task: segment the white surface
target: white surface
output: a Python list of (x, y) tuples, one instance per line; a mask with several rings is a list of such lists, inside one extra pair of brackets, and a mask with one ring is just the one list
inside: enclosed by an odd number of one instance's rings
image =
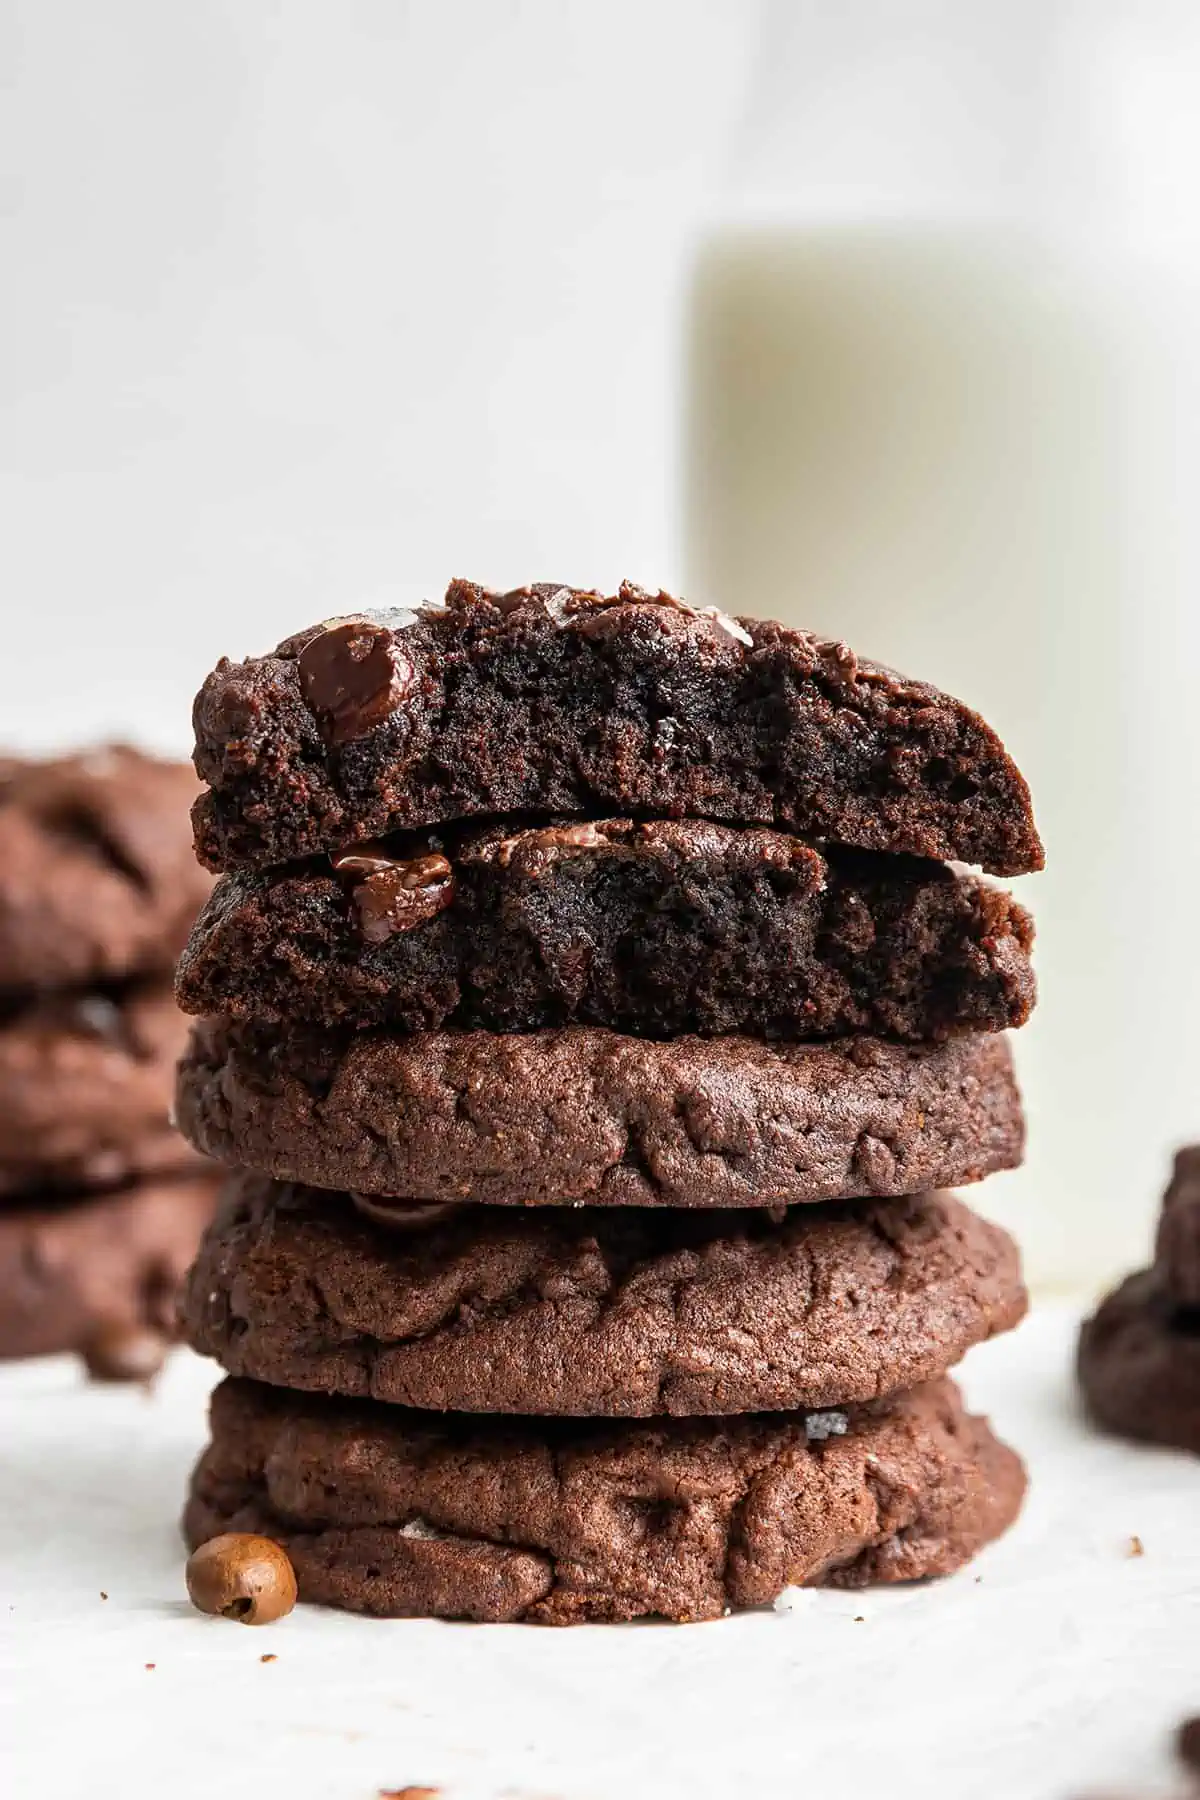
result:
[(1185, 1713), (1200, 1709), (1200, 1460), (1124, 1447), (1089, 1434), (1077, 1418), (1069, 1378), (1075, 1316), (1062, 1308), (1037, 1314), (1017, 1335), (974, 1354), (966, 1387), (1031, 1462), (1032, 1493), (1019, 1528), (957, 1579), (919, 1590), (797, 1596), (796, 1610), (696, 1626), (581, 1627), (570, 1631), (361, 1620), (304, 1608), (274, 1627), (253, 1630), (194, 1614), (183, 1597), (183, 1556), (173, 1529), (189, 1464), (201, 1443), (208, 1368), (181, 1355), (155, 1396), (85, 1388), (66, 1362), (14, 1369), (0, 1377), (0, 1789), (24, 1800), (202, 1800), (374, 1800), (377, 1789), (424, 1783), (456, 1795), (615, 1800), (739, 1793), (835, 1800), (1075, 1800), (1090, 1792), (1171, 1791), (1168, 1734)]

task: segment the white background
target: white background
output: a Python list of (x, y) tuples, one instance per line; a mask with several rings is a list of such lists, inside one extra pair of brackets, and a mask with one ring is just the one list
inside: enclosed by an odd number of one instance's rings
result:
[(493, 581), (678, 582), (675, 488), (677, 341), (685, 249), (721, 164), (755, 38), (756, 8), (742, 0), (492, 0), (464, 5), (428, 0), (6, 0), (0, 54), (3, 177), (0, 240), (7, 374), (0, 559), (5, 628), (0, 673), (2, 735), (40, 743), (116, 728), (188, 750), (190, 697), (217, 655), (261, 651), (299, 625), (386, 592), (431, 593), (456, 574)]

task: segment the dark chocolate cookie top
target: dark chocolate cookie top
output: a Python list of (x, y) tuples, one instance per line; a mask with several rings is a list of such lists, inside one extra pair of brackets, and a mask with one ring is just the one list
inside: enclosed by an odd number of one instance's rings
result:
[(198, 785), (188, 766), (160, 760), (115, 744), (48, 762), (5, 759), (0, 767), (0, 991), (88, 985), (170, 970), (211, 887), (211, 879), (195, 862), (188, 816)]
[(761, 1206), (910, 1193), (967, 1182), (1020, 1162), (1024, 1121), (1006, 1036), (979, 1035), (930, 1046), (901, 1046), (861, 1037), (816, 1044), (768, 1044), (741, 1036), (649, 1040), (584, 1026), (526, 1034), (295, 1031), (228, 1020), (205, 1020), (197, 1026), (178, 1073), (177, 1106), (181, 1129), (195, 1147), (219, 1161), (326, 1188), (503, 1205)]
[(526, 812), (594, 815), (603, 811), (774, 825), (832, 843), (960, 861), (1008, 875), (1039, 868), (1043, 860), (1026, 784), (993, 731), (972, 710), (936, 689), (860, 660), (846, 647), (766, 620), (735, 619), (627, 585), (612, 597), (545, 583), (501, 595), (458, 580), (440, 604), (327, 620), (283, 642), (272, 654), (236, 664), (223, 660), (205, 682), (195, 704), (196, 768), (210, 788), (195, 810), (198, 854), (214, 869), (276, 864), (344, 847), (350, 841), (471, 816)]
[(536, 825), (512, 820), (401, 835), (290, 869), (240, 872), (219, 880), (180, 963), (176, 993), (186, 1011), (292, 1023), (385, 1025), (413, 1031), (449, 1026), (519, 1032), (583, 1022), (661, 1038), (690, 1032), (809, 1039), (864, 1033), (918, 1042), (1021, 1025), (1033, 1006), (1032, 920), (1010, 896), (988, 882), (921, 859), (818, 849), (777, 830), (696, 821), (579, 820)]
[(953, 1382), (941, 1381), (877, 1404), (837, 1414), (791, 1413), (664, 1421), (482, 1420), (306, 1395), (232, 1379), (215, 1390), (211, 1412), (212, 1439), (193, 1476), (184, 1532), (193, 1546), (225, 1531), (261, 1532), (284, 1545), (295, 1567), (301, 1599), (372, 1614), (565, 1624), (653, 1615), (678, 1620), (718, 1619), (730, 1609), (767, 1606), (789, 1585), (856, 1587), (931, 1577), (957, 1569), (1013, 1522), (1026, 1484), (1019, 1458), (993, 1436), (985, 1421), (968, 1415)]
[(296, 1389), (335, 1393), (439, 1411), (617, 1416), (732, 1413), (841, 1405), (880, 1397), (942, 1375), (975, 1343), (1016, 1325), (1026, 1309), (1018, 1253), (1010, 1237), (949, 1194), (795, 1209), (784, 1214), (595, 1208), (521, 1209), (369, 1201), (364, 1215), (349, 1196), (234, 1175), (189, 1280), (184, 1303), (185, 1330), (194, 1349), (216, 1357), (229, 1372)]

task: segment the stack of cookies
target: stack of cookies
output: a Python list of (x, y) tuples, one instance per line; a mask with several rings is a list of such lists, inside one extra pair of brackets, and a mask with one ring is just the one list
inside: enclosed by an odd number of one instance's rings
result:
[(170, 1125), (175, 1065), (187, 1032), (170, 990), (172, 966), (211, 884), (192, 856), (187, 808), (197, 785), (190, 769), (116, 746), (58, 760), (34, 762), (7, 759), (0, 768), (0, 1355), (12, 1357), (80, 1348), (99, 1373), (145, 1374), (174, 1327), (175, 1295), (214, 1203), (214, 1181)]
[(196, 701), (199, 853), (220, 880), (179, 968), (180, 1004), (202, 1016), (179, 1074), (178, 1117), (193, 1145), (237, 1168), (185, 1294), (186, 1334), (226, 1368), (185, 1517), (192, 1544), (231, 1530), (265, 1534), (289, 1550), (303, 1597), (368, 1612), (565, 1623), (649, 1614), (695, 1620), (773, 1601), (787, 1585), (907, 1580), (954, 1570), (1012, 1521), (1024, 1490), (1022, 1465), (964, 1405), (946, 1373), (970, 1346), (1017, 1323), (1026, 1303), (1013, 1242), (944, 1190), (1019, 1162), (1024, 1128), (1006, 1037), (1033, 1005), (1029, 918), (1008, 896), (946, 860), (1013, 874), (1041, 863), (1025, 784), (989, 727), (957, 701), (776, 623), (733, 619), (626, 586), (612, 598), (544, 585), (501, 595), (456, 582), (438, 605), (324, 621), (262, 658), (217, 667)]
[(1084, 1324), (1079, 1347), (1079, 1376), (1085, 1402), (1095, 1422), (1122, 1436), (1200, 1453), (1200, 1145), (1179, 1151), (1164, 1199), (1153, 1265), (1130, 1276), (1103, 1301), (1094, 1317)]

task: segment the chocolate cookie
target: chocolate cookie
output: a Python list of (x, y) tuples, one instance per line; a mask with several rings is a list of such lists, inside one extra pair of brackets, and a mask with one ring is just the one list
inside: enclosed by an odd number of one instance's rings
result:
[(93, 986), (141, 974), (169, 972), (212, 882), (194, 859), (188, 813), (198, 787), (192, 769), (116, 745), (57, 760), (26, 762), (8, 759), (0, 772), (0, 991)]
[(1200, 1452), (1200, 1309), (1180, 1307), (1166, 1289), (1159, 1269), (1135, 1273), (1108, 1296), (1081, 1331), (1077, 1370), (1086, 1405), (1097, 1423), (1122, 1436)]
[(919, 1042), (1022, 1025), (1033, 1007), (1032, 920), (1008, 895), (977, 878), (957, 876), (940, 863), (848, 851), (824, 853), (778, 831), (686, 821), (609, 820), (523, 828), (518, 822), (412, 835), (299, 869), (225, 876), (206, 905), (180, 966), (176, 994), (186, 1011), (301, 1023), (381, 1024), (411, 1031), (446, 1026), (508, 1031), (586, 1023), (653, 1036), (731, 1033), (806, 1039), (865, 1033)]
[(516, 1037), (485, 1033), (287, 1033), (253, 1023), (212, 1020), (198, 1023), (180, 1067), (176, 1101), (180, 1128), (196, 1148), (220, 1161), (319, 1186), (424, 1200), (468, 1199), (487, 1204), (554, 1204), (589, 1201), (610, 1205), (753, 1206), (909, 1193), (971, 1181), (1020, 1162), (1024, 1125), (1006, 1037), (957, 1038), (941, 1046), (909, 1047), (859, 1037), (818, 1045), (768, 1045), (742, 1036), (655, 1042), (583, 1026)]
[(218, 1185), (213, 1172), (175, 1178), (158, 1178), (87, 1196), (72, 1195), (53, 1203), (45, 1200), (0, 1208), (0, 1358), (25, 1357), (83, 1348), (100, 1328), (148, 1328), (170, 1339), (176, 1331), (175, 1307), (177, 1291), (213, 1209)]
[(946, 1574), (959, 1567), (1014, 1521), (1025, 1489), (1022, 1465), (981, 1420), (966, 1415), (957, 1388), (946, 1380), (864, 1409), (660, 1422), (488, 1421), (405, 1412), (378, 1404), (299, 1396), (251, 1382), (229, 1380), (212, 1397), (212, 1440), (195, 1473), (184, 1529), (192, 1546), (228, 1530), (263, 1533), (286, 1546), (304, 1599), (370, 1613), (564, 1624), (655, 1615), (686, 1622), (769, 1604), (789, 1585), (859, 1586)]
[(0, 1193), (49, 1188), (64, 1189), (109, 1185), (136, 1173), (177, 1167), (193, 1160), (168, 1120), (175, 1064), (186, 1040), (187, 1024), (174, 1003), (170, 988), (153, 986), (79, 995), (46, 996), (19, 1006), (0, 1021)]
[(234, 1177), (189, 1279), (182, 1316), (190, 1343), (232, 1372), (283, 1386), (441, 1411), (622, 1416), (710, 1414), (829, 1406), (873, 1399), (942, 1375), (974, 1344), (1018, 1324), (1026, 1304), (1015, 1243), (950, 1195), (794, 1209), (777, 1222), (763, 1213), (577, 1208), (522, 1210), (394, 1203), (375, 1201), (366, 1219), (348, 1196), (289, 1187), (244, 1174)]
[(1200, 1309), (1200, 1146), (1192, 1146), (1177, 1152), (1171, 1182), (1165, 1194), (1157, 1235), (1156, 1265), (1164, 1291), (1176, 1306)]
[(197, 770), (211, 788), (195, 811), (198, 853), (215, 869), (279, 864), (389, 832), (472, 816), (532, 812), (594, 815), (602, 810), (773, 825), (832, 842), (978, 864), (1000, 875), (1027, 872), (1043, 863), (1026, 784), (990, 728), (974, 712), (936, 689), (859, 660), (849, 649), (769, 621), (735, 620), (626, 585), (611, 598), (548, 584), (501, 595), (455, 581), (442, 604), (329, 620), (283, 642), (272, 654), (235, 665), (223, 659), (198, 694), (194, 712)]

